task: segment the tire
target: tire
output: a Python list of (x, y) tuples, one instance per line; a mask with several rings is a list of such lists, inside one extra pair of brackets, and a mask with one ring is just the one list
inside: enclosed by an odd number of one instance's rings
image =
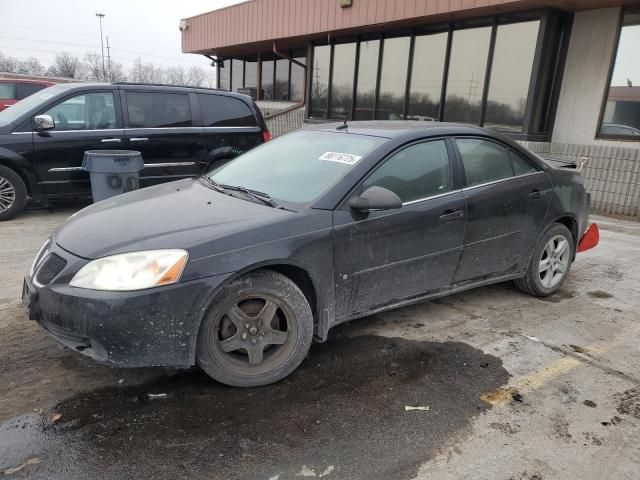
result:
[(20, 176), (12, 169), (0, 165), (0, 221), (10, 220), (22, 211), (26, 203), (27, 197), (27, 190), (24, 182)]
[(308, 353), (313, 338), (313, 315), (306, 297), (294, 282), (281, 274), (268, 270), (262, 270), (243, 275), (229, 284), (216, 296), (199, 329), (196, 354), (197, 363), (212, 378), (224, 384), (239, 387), (256, 387), (276, 382), (287, 376), (298, 367)]
[(515, 280), (515, 284), (518, 289), (533, 296), (544, 297), (551, 295), (561, 288), (568, 276), (575, 252), (575, 243), (572, 235), (568, 228), (561, 224), (556, 223), (549, 227), (539, 240), (536, 246), (526, 273), (523, 278)]

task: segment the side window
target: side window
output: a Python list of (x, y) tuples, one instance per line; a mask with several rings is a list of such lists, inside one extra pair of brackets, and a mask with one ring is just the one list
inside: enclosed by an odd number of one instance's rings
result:
[(17, 99), (16, 94), (16, 87), (15, 83), (5, 82), (0, 82), (0, 99), (5, 100), (13, 100)]
[(48, 86), (40, 84), (32, 83), (21, 83), (17, 85), (18, 91), (18, 98), (23, 99), (47, 87)]
[(509, 152), (513, 166), (514, 173), (516, 176), (531, 173), (538, 171), (530, 162), (514, 151), (510, 149)]
[(425, 198), (447, 192), (452, 190), (452, 182), (448, 154), (444, 140), (439, 140), (411, 145), (395, 154), (387, 160), (366, 179), (363, 185), (364, 189), (374, 186), (384, 187), (396, 193), (404, 203)]
[(139, 92), (127, 91), (126, 96), (129, 121), (129, 127), (134, 128), (157, 128), (180, 127), (188, 127), (192, 126), (192, 118), (188, 94), (173, 93)]
[(248, 106), (240, 100), (233, 98), (220, 95), (208, 94), (198, 94), (205, 128), (206, 127), (220, 127), (231, 126), (252, 127), (257, 126), (256, 118)]
[(478, 139), (457, 139), (456, 141), (460, 152), (466, 176), (467, 186), (473, 186), (515, 176), (511, 163), (507, 149), (499, 145), (489, 141)]
[(100, 93), (91, 93), (78, 95), (70, 98), (56, 105), (44, 113), (51, 116), (55, 123), (54, 131), (77, 130), (116, 129), (116, 117), (113, 94), (110, 92), (102, 92)]

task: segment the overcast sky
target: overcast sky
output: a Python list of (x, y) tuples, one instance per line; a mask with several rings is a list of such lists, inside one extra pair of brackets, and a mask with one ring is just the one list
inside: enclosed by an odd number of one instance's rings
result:
[(112, 59), (122, 63), (126, 70), (130, 68), (137, 57), (141, 57), (143, 61), (165, 66), (188, 66), (197, 65), (206, 66), (210, 63), (202, 56), (181, 53), (180, 33), (178, 27), (180, 19), (239, 3), (243, 0), (0, 0), (0, 50), (3, 54), (23, 58), (34, 56), (45, 65), (49, 65), (57, 53), (64, 51), (80, 56), (91, 50), (100, 53), (100, 39), (98, 19), (95, 14), (99, 12), (106, 15), (103, 19), (103, 34), (109, 37)]

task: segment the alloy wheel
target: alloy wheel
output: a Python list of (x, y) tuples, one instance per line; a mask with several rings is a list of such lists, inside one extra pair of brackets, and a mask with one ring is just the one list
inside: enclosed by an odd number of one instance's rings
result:
[(561, 235), (557, 235), (551, 238), (543, 250), (541, 256), (539, 263), (539, 276), (541, 285), (545, 288), (550, 289), (558, 285), (564, 278), (568, 270), (569, 266), (571, 252), (570, 252), (568, 239)]
[(14, 204), (16, 196), (16, 192), (14, 187), (12, 183), (7, 179), (3, 177), (0, 177), (0, 213), (7, 211)]

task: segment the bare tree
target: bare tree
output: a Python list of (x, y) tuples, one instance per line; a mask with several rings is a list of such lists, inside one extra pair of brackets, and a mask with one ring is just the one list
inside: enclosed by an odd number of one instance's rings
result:
[(48, 75), (71, 78), (76, 78), (80, 72), (81, 68), (80, 69), (81, 64), (80, 60), (67, 52), (63, 52), (55, 57), (54, 63), (49, 68), (47, 72)]
[(130, 74), (132, 81), (139, 83), (162, 83), (165, 76), (163, 69), (159, 67), (155, 67), (155, 65), (151, 63), (143, 64), (139, 57), (135, 62)]
[(30, 57), (25, 60), (20, 62), (18, 69), (18, 73), (30, 75), (44, 75), (45, 71), (44, 67), (36, 57)]
[(175, 85), (188, 85), (188, 74), (185, 68), (181, 66), (174, 67), (168, 67), (166, 70), (166, 80), (168, 84)]
[(10, 73), (17, 73), (20, 63), (20, 62), (17, 58), (5, 55), (0, 52), (0, 71)]
[(104, 80), (103, 76), (102, 65), (102, 57), (98, 53), (94, 52), (90, 52), (84, 55), (84, 78), (87, 80), (100, 81)]
[(202, 86), (207, 78), (207, 73), (202, 67), (193, 66), (189, 68), (187, 76), (187, 85), (192, 86), (198, 87)]
[(113, 82), (123, 82), (127, 80), (127, 76), (121, 63), (111, 60), (110, 68), (107, 73), (108, 77), (108, 81)]

